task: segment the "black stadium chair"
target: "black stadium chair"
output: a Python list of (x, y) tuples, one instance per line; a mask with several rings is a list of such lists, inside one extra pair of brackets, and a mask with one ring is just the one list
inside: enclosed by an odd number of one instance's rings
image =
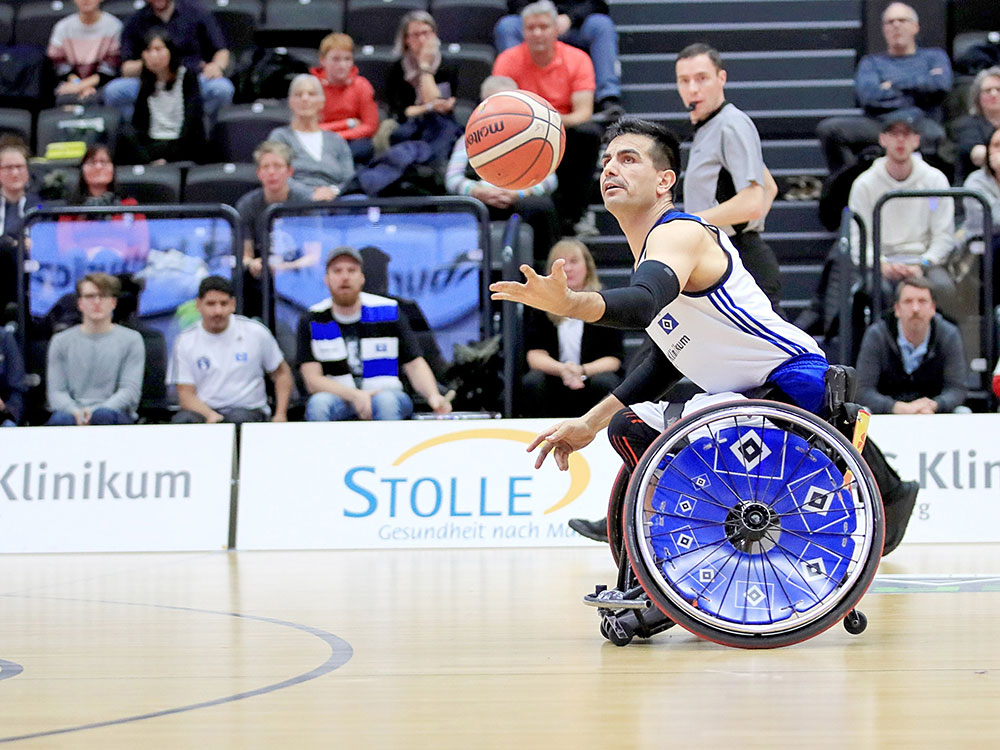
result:
[(180, 203), (182, 192), (182, 170), (176, 163), (159, 166), (136, 165), (117, 167), (115, 176), (118, 194), (123, 198), (131, 198), (140, 204), (175, 204)]
[(117, 17), (123, 22), (146, 4), (145, 0), (109, 0), (101, 4), (101, 9)]
[(291, 119), (290, 111), (283, 105), (265, 106), (261, 103), (227, 106), (220, 111), (210, 139), (212, 157), (224, 162), (253, 163), (253, 151), (260, 143), (266, 140), (270, 132), (275, 128), (288, 125)]
[(359, 74), (368, 80), (373, 87), (377, 99), (383, 100), (386, 85), (387, 73), (396, 58), (388, 47), (375, 48), (369, 44), (355, 50), (355, 63), (358, 68)]
[(475, 103), (481, 101), (480, 88), (482, 83), (491, 73), (495, 56), (492, 50), (479, 46), (470, 46), (455, 44), (448, 44), (442, 51), (443, 59), (454, 61), (459, 66), (458, 89), (454, 94), (457, 98), (470, 100)]
[(44, 110), (39, 113), (36, 129), (36, 153), (41, 156), (50, 143), (70, 141), (83, 141), (90, 145), (94, 143), (106, 143), (113, 151), (120, 117), (118, 110), (110, 107), (75, 105)]
[(14, 38), (17, 44), (47, 48), (53, 27), (59, 20), (76, 12), (75, 5), (71, 2), (63, 2), (63, 0), (53, 0), (44, 2), (27, 2), (19, 4), (14, 24)]
[(374, 45), (393, 45), (400, 20), (407, 13), (413, 10), (428, 10), (427, 0), (349, 0), (345, 20), (345, 30), (359, 43)]
[(20, 109), (0, 108), (0, 135), (15, 135), (21, 138), (26, 144), (30, 146), (32, 142), (32, 117), (29, 111)]
[(11, 43), (13, 39), (13, 27), (14, 9), (12, 5), (5, 3), (0, 3), (0, 46), (5, 46)]
[(438, 26), (438, 35), (443, 43), (475, 44), (493, 46), (493, 29), (499, 19), (508, 13), (506, 0), (431, 0), (431, 12)]
[(318, 46), (320, 41), (329, 33), (342, 30), (344, 21), (344, 11), (343, 0), (268, 0), (265, 12), (265, 18), (255, 37), (258, 45), (264, 47), (285, 47)]
[(227, 41), (228, 48), (232, 53), (237, 54), (254, 46), (255, 33), (263, 17), (264, 6), (261, 0), (208, 0), (207, 5)]
[(224, 203), (232, 206), (247, 192), (260, 186), (255, 166), (251, 164), (238, 164), (229, 163), (193, 167), (188, 172), (185, 183), (183, 199), (183, 203)]

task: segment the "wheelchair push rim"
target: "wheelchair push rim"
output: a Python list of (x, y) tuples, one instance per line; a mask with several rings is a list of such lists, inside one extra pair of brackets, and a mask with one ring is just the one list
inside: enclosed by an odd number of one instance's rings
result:
[(876, 571), (884, 533), (881, 502), (871, 472), (855, 448), (833, 427), (804, 410), (770, 401), (744, 400), (710, 407), (680, 420), (658, 438), (645, 453), (628, 488), (624, 512), (626, 547), (631, 565), (651, 600), (668, 616), (696, 635), (728, 645), (751, 648), (778, 647), (810, 638), (841, 620), (864, 594)]

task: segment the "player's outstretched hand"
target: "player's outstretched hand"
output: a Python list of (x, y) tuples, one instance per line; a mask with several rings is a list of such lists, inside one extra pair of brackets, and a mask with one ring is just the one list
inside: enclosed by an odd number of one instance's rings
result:
[(581, 418), (577, 418), (562, 422), (540, 433), (527, 448), (527, 452), (532, 452), (535, 448), (542, 446), (535, 464), (536, 469), (540, 468), (551, 451), (558, 468), (563, 472), (569, 469), (569, 457), (571, 453), (584, 447), (592, 442), (596, 434), (588, 422)]
[(539, 275), (527, 264), (520, 265), (520, 270), (525, 276), (525, 282), (503, 281), (495, 282), (490, 285), (491, 299), (505, 301), (519, 302), (534, 308), (565, 316), (570, 296), (564, 266), (566, 261), (560, 257), (553, 264), (551, 274), (547, 276)]

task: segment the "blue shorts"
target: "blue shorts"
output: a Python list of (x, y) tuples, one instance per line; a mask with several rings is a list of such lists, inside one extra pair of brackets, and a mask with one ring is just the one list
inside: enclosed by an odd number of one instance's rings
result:
[(818, 415), (823, 406), (825, 391), (825, 374), (829, 366), (825, 356), (809, 353), (789, 359), (769, 374), (767, 382), (776, 385), (794, 401), (795, 405)]

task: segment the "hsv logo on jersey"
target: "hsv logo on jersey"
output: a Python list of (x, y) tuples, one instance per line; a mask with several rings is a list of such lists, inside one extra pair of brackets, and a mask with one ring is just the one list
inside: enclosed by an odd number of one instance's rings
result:
[(248, 356), (247, 352), (237, 352), (235, 355), (235, 360), (238, 362), (245, 362), (248, 360)]
[(665, 333), (670, 334), (676, 330), (678, 323), (669, 313), (663, 316), (658, 322), (658, 325), (662, 328)]
[(211, 365), (210, 361), (207, 357), (203, 356), (196, 359), (196, 365), (199, 370), (206, 370), (210, 369)]

